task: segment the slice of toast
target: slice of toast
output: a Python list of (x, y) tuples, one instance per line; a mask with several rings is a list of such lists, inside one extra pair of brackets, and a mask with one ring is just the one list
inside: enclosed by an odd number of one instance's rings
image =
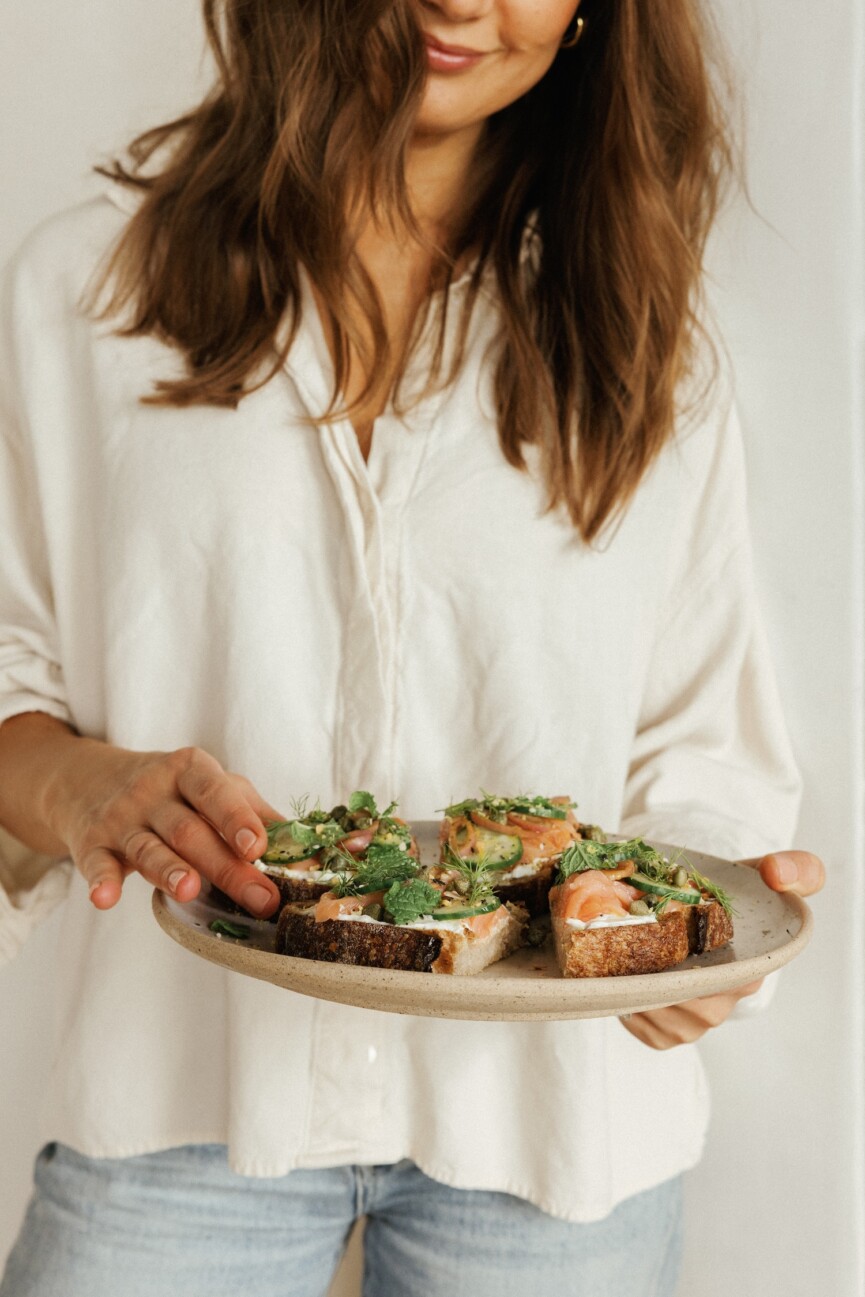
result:
[(388, 969), (462, 975), (472, 975), (510, 954), (523, 943), (528, 916), (522, 907), (505, 905), (500, 907), (501, 919), (486, 935), (478, 936), (468, 927), (455, 928), (420, 924), (398, 925), (359, 918), (316, 920), (312, 906), (289, 904), (281, 911), (277, 926), (276, 951), (285, 955)]
[(717, 901), (704, 900), (698, 905), (690, 905), (659, 916), (655, 922), (580, 929), (553, 914), (552, 924), (557, 960), (563, 977), (628, 976), (662, 971), (680, 963), (691, 954), (701, 954), (724, 945), (734, 937), (731, 917)]

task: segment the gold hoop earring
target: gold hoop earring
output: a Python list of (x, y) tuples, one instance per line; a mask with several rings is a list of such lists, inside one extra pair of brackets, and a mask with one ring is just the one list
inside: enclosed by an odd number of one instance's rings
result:
[(585, 29), (585, 20), (581, 17), (577, 17), (576, 22), (575, 29), (572, 35), (564, 37), (559, 48), (563, 50), (575, 48), (581, 39)]

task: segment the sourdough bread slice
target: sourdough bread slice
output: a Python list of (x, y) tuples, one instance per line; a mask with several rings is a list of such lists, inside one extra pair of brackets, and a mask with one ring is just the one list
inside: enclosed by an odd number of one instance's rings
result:
[(503, 918), (487, 933), (479, 937), (467, 926), (456, 930), (439, 926), (397, 925), (357, 918), (316, 921), (313, 907), (289, 903), (281, 911), (277, 926), (276, 949), (279, 954), (388, 969), (462, 975), (472, 975), (510, 954), (522, 944), (529, 916), (521, 907), (504, 905), (497, 911)]
[(662, 915), (654, 922), (632, 925), (579, 929), (553, 914), (552, 924), (557, 960), (564, 977), (591, 977), (636, 975), (662, 971), (678, 964), (692, 954), (701, 954), (724, 945), (734, 937), (732, 919), (717, 901), (704, 901), (697, 905), (690, 905)]

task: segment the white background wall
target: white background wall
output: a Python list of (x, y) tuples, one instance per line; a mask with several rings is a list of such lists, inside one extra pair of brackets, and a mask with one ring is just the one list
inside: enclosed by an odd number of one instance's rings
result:
[[(725, 217), (713, 247), (714, 294), (736, 367), (751, 468), (751, 502), (759, 575), (783, 692), (807, 788), (799, 842), (825, 854), (831, 883), (816, 903), (818, 934), (810, 951), (785, 974), (770, 1015), (720, 1031), (704, 1048), (713, 1079), (715, 1115), (705, 1161), (689, 1178), (689, 1238), (682, 1292), (704, 1296), (860, 1297), (865, 1289), (865, 1158), (863, 960), (863, 630), (865, 546), (865, 354), (864, 17), (859, 0), (816, 6), (803, 0), (717, 0), (716, 7), (747, 95), (749, 181), (754, 210), (739, 200)], [(203, 83), (197, 0), (33, 0), (0, 8), (0, 261), (39, 218), (85, 194), (90, 161), (192, 101)], [(23, 1212), (36, 1145), (34, 1104), (50, 1054), (41, 1027), (49, 987), (43, 969), (60, 917), (56, 915), (0, 979), (0, 1259), (6, 1256)], [(345, 1294), (356, 1290), (350, 1274), (338, 1285)]]

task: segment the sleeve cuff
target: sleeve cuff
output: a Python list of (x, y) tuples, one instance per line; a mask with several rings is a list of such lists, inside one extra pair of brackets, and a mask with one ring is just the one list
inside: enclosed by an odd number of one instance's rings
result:
[(759, 991), (752, 995), (739, 1000), (728, 1017), (727, 1021), (745, 1020), (757, 1016), (766, 1010), (771, 1003), (775, 995), (780, 974), (780, 970), (766, 975)]
[[(10, 962), (20, 951), (30, 934), (68, 895), (74, 867), (70, 861), (51, 863), (41, 877), (28, 890), (14, 891), (0, 885), (0, 965)], [(4, 868), (1, 873), (8, 880), (10, 871)]]

